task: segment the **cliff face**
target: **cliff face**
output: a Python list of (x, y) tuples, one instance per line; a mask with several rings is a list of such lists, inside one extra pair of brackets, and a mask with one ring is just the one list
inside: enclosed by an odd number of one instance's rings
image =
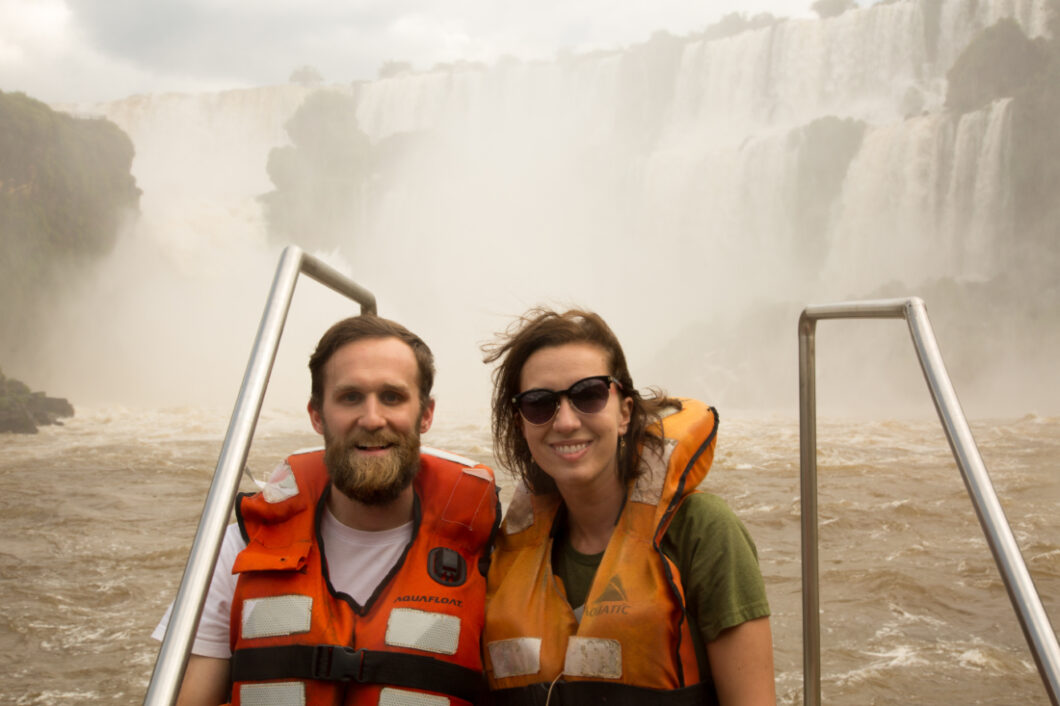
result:
[(40, 322), (48, 318), (49, 302), (60, 296), (67, 278), (112, 252), (127, 219), (138, 210), (140, 191), (131, 173), (134, 150), (130, 138), (109, 120), (97, 118), (81, 119), (55, 110), (23, 94), (0, 94), (0, 301), (0, 339), (25, 341), (31, 339)]

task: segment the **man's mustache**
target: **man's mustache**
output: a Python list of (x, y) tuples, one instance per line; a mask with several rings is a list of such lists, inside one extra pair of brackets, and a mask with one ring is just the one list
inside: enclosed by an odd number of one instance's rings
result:
[(365, 432), (362, 430), (355, 430), (344, 438), (343, 442), (345, 447), (350, 448), (358, 446), (363, 447), (384, 446), (399, 445), (402, 440), (401, 436), (393, 432), (388, 431), (374, 432)]

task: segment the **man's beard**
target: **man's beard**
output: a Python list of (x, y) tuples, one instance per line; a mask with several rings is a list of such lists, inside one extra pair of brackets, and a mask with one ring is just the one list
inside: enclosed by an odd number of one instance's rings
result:
[[(332, 482), (338, 490), (348, 497), (365, 505), (384, 505), (397, 499), (403, 491), (411, 485), (419, 469), (419, 457), (420, 441), (418, 430), (414, 428), (409, 434), (402, 434), (386, 431), (372, 433), (356, 430), (346, 438), (334, 438), (325, 426), (324, 430), (325, 446), (325, 464)], [(379, 456), (364, 457), (357, 452), (356, 446), (376, 446), (381, 444), (392, 444), (387, 453)]]

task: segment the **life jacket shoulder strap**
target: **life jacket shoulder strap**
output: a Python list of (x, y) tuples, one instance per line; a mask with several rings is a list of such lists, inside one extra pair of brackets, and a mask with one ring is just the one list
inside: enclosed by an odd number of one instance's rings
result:
[(378, 684), (442, 693), (473, 703), (481, 702), (486, 690), (484, 678), (481, 672), (427, 656), (387, 651), (358, 649), (337, 645), (288, 645), (237, 649), (231, 657), (231, 678), (234, 683), (282, 679), (318, 680)]
[(423, 447), (421, 455), (421, 469), (415, 481), (422, 497), (430, 504), (424, 508), (425, 517), (433, 518), (437, 532), (470, 551), (475, 551), (492, 537), (499, 521), (499, 504), (493, 472), (488, 467), (457, 455)]

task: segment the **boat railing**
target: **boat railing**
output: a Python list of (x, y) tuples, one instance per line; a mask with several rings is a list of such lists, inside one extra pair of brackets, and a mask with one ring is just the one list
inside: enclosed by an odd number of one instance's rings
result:
[(818, 553), (815, 363), (815, 329), (817, 320), (860, 318), (906, 318), (921, 367), (954, 456), (990, 548), (1052, 704), (1057, 706), (1060, 693), (1060, 647), (1003, 511), (946, 370), (924, 303), (919, 297), (903, 299), (873, 300), (807, 307), (799, 320), (799, 363), (802, 576), (803, 607), (804, 706), (818, 706), (821, 702), (820, 631)]
[(299, 275), (304, 274), (360, 304), (362, 313), (376, 313), (376, 303), (373, 295), (325, 263), (295, 246), (288, 246), (281, 255), (226, 434), (190, 553), (143, 704), (168, 706), (176, 701), (209, 584), (225, 530), (228, 524), (286, 319)]

